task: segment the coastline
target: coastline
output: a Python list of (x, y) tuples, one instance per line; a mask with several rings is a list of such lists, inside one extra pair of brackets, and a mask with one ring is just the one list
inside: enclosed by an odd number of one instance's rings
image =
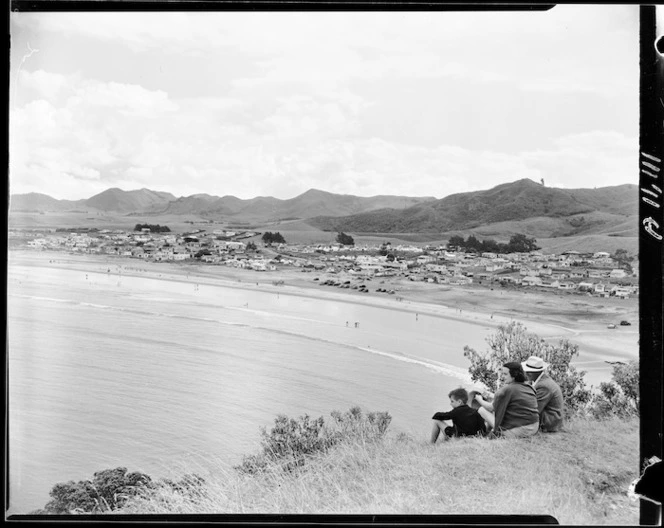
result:
[[(298, 268), (286, 268), (263, 272), (195, 262), (151, 262), (127, 257), (94, 255), (49, 251), (9, 250), (8, 255), (8, 268), (14, 265), (41, 267), (63, 267), (82, 271), (204, 284), (312, 298), (323, 298), (336, 301), (361, 304), (495, 327), (514, 321), (522, 322), (527, 330), (550, 340), (565, 338), (579, 345), (584, 361), (579, 361), (579, 367), (584, 368), (584, 363), (600, 364), (608, 360), (626, 360), (638, 358), (638, 299), (619, 300), (612, 298), (606, 299), (562, 293), (530, 291), (473, 285), (456, 287), (412, 281), (397, 277), (376, 277), (367, 282), (369, 293), (321, 285), (326, 278), (352, 280), (352, 276), (334, 275), (314, 271), (304, 272)], [(609, 322), (617, 324), (623, 319), (632, 322), (631, 326), (606, 329)], [(379, 287), (394, 290), (394, 295), (376, 292)]]

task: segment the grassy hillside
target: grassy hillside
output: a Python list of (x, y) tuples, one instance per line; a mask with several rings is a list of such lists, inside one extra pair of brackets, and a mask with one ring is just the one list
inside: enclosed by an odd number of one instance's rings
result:
[(490, 224), (546, 217), (551, 223), (551, 236), (572, 235), (621, 221), (627, 216), (637, 215), (637, 186), (627, 185), (597, 189), (560, 189), (545, 187), (530, 180), (524, 179), (511, 183), (500, 185), (488, 190), (450, 195), (442, 199), (413, 206), (402, 210), (388, 209), (336, 218), (321, 216), (310, 219), (310, 224), (321, 229), (366, 232), (426, 232), (430, 233), (473, 229)]
[(301, 468), (289, 474), (272, 465), (264, 474), (248, 475), (219, 467), (206, 474), (193, 467), (185, 470), (204, 476), (206, 483), (194, 493), (179, 493), (168, 487), (160, 488), (154, 494), (134, 500), (117, 513), (255, 513), (380, 514), (551, 514), (562, 524), (638, 524), (638, 504), (627, 497), (628, 486), (638, 475), (638, 420), (589, 421), (577, 419), (567, 424), (567, 431), (554, 434), (539, 434), (533, 438), (516, 440), (458, 439), (431, 445), (424, 439), (389, 432), (382, 440), (371, 442), (356, 440), (341, 443), (326, 454), (315, 455)]
[(118, 188), (111, 188), (84, 201), (86, 206), (101, 211), (129, 212), (150, 210), (156, 207), (161, 209), (170, 201), (175, 199), (175, 196), (170, 193), (160, 192), (145, 189), (130, 191), (124, 191)]

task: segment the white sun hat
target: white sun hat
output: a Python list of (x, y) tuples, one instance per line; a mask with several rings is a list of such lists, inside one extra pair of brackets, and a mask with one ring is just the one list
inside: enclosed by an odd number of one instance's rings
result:
[(526, 361), (522, 362), (522, 367), (525, 372), (542, 372), (548, 367), (548, 363), (546, 363), (543, 359), (536, 356), (530, 356)]

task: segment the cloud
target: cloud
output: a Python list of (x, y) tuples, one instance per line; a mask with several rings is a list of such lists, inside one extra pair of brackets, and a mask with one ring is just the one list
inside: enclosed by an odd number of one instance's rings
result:
[[(260, 69), (251, 76), (243, 75), (233, 81), (238, 88), (259, 84), (299, 83), (305, 86), (350, 82), (353, 78), (376, 79), (426, 77), (463, 77), (485, 83), (510, 81), (528, 90), (573, 90), (610, 92), (638, 89), (638, 6), (559, 5), (547, 12), (473, 13), (437, 12), (257, 13), (241, 12), (205, 13), (12, 13), (12, 23), (43, 33), (67, 35), (127, 47), (136, 52), (158, 51), (162, 53), (206, 57), (223, 57), (223, 53), (239, 54)], [(637, 76), (631, 84), (622, 70), (626, 62)], [(592, 66), (600, 61), (606, 68)]]
[(629, 183), (638, 184), (638, 138), (626, 136), (614, 131), (593, 131), (585, 133), (568, 135), (558, 139), (550, 149), (527, 152), (521, 156), (525, 164), (539, 172), (550, 186), (569, 188), (585, 188), (618, 185)]
[[(347, 195), (398, 194), (444, 196), (451, 193), (482, 189), (525, 177), (563, 186), (623, 183), (632, 179), (635, 145), (627, 125), (639, 78), (630, 74), (638, 62), (638, 11), (630, 7), (558, 6), (547, 13), (101, 13), (12, 13), (12, 24), (40, 37), (37, 46), (51, 54), (37, 53), (15, 79), (18, 94), (10, 113), (12, 188), (49, 191), (64, 198), (65, 188), (48, 179), (49, 174), (63, 178), (72, 196), (85, 197), (111, 186), (146, 187), (181, 194), (232, 194), (244, 198), (267, 194), (287, 199), (313, 187)], [(136, 56), (126, 69), (93, 69), (89, 61), (107, 61), (110, 47), (124, 49), (122, 57)], [(211, 75), (200, 76), (201, 63)], [(620, 112), (602, 112), (610, 106)]]
[(74, 81), (74, 77), (55, 73), (47, 72), (43, 70), (39, 70), (32, 72), (24, 70), (20, 72), (18, 82), (21, 92), (28, 92), (32, 98), (43, 99), (53, 103), (63, 94), (71, 91), (72, 81)]
[[(54, 188), (54, 196), (63, 196), (63, 189), (72, 190), (79, 197), (93, 187), (99, 192), (105, 184), (104, 168), (135, 157), (144, 162), (149, 156), (165, 158), (160, 148), (142, 150), (142, 146), (151, 138), (150, 131), (155, 122), (168, 118), (177, 108), (164, 92), (147, 90), (139, 86), (80, 79), (76, 76), (55, 75), (40, 71), (20, 77), (19, 89), (29, 89), (46, 97), (33, 100), (23, 106), (12, 108), (10, 115), (10, 175), (13, 187), (23, 188), (38, 192)], [(56, 88), (49, 91), (48, 86), (52, 80), (56, 80)], [(59, 180), (72, 183), (60, 188)], [(75, 182), (82, 182), (81, 187), (75, 187)]]
[[(172, 99), (164, 92), (110, 82), (80, 80), (76, 83), (60, 82), (59, 105), (42, 98), (12, 110), (10, 123), (12, 192), (46, 192), (56, 197), (66, 197), (65, 190), (82, 199), (111, 186), (146, 187), (185, 196), (202, 192), (219, 195), (232, 194), (245, 199), (264, 194), (287, 199), (314, 187), (336, 193), (366, 196), (384, 194), (445, 196), (452, 193), (483, 189), (522, 178), (545, 179), (548, 185), (565, 187), (614, 185), (628, 182), (634, 175), (637, 140), (615, 131), (594, 131), (561, 137), (545, 148), (512, 153), (466, 148), (451, 144), (425, 146), (360, 135), (362, 113), (371, 103), (347, 89), (281, 97), (259, 110), (250, 97), (244, 100), (232, 97)], [(26, 82), (37, 89), (49, 76), (46, 72), (26, 77)]]

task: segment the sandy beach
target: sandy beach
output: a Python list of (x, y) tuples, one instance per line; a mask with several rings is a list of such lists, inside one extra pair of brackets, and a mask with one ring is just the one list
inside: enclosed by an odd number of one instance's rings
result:
[[(601, 298), (558, 292), (540, 292), (532, 290), (471, 285), (467, 286), (451, 286), (412, 281), (396, 277), (377, 277), (367, 282), (369, 293), (321, 285), (324, 280), (329, 278), (357, 281), (352, 275), (328, 275), (323, 272), (303, 271), (299, 268), (281, 268), (275, 271), (261, 272), (198, 262), (152, 262), (129, 258), (42, 251), (15, 250), (9, 251), (8, 264), (55, 267), (63, 267), (82, 271), (171, 280), (263, 291), (313, 298), (323, 298), (352, 303), (358, 303), (464, 321), (476, 321), (496, 328), (513, 320), (522, 322), (529, 330), (547, 339), (566, 338), (580, 346), (579, 368), (601, 368), (606, 371), (607, 365), (597, 365), (607, 361), (638, 358), (638, 299)], [(394, 290), (395, 294), (376, 292), (378, 288)], [(632, 326), (619, 326), (621, 320), (628, 320)], [(616, 329), (607, 329), (609, 322), (617, 325)]]

